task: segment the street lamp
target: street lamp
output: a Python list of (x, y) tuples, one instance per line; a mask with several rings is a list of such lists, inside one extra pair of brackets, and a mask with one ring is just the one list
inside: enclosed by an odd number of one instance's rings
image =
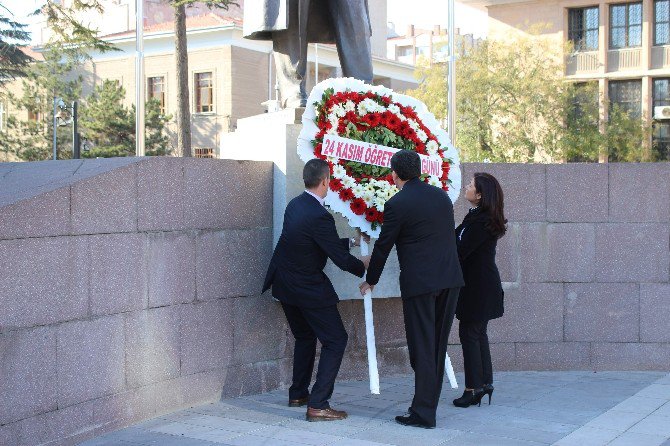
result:
[(57, 161), (57, 128), (72, 124), (72, 128), (73, 144), (72, 148), (73, 152), (73, 159), (80, 159), (80, 135), (78, 131), (78, 105), (77, 101), (72, 101), (69, 107), (62, 98), (54, 98), (53, 139), (53, 159)]

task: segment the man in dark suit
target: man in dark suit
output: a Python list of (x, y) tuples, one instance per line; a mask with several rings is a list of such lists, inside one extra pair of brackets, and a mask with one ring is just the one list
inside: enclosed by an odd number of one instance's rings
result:
[[(303, 179), (307, 191), (290, 201), (285, 212), (282, 232), (274, 252), (263, 287), (263, 293), (272, 286), (272, 295), (281, 302), (284, 311), (295, 341), (292, 385), (289, 390), (289, 406), (296, 407), (307, 405), (306, 419), (310, 421), (322, 421), (343, 419), (347, 417), (346, 412), (331, 409), (328, 402), (333, 392), (335, 379), (338, 373), (348, 338), (337, 308), (339, 299), (329, 279), (323, 271), (329, 257), (338, 267), (359, 277), (364, 275), (368, 257), (361, 261), (349, 253), (350, 246), (359, 242), (354, 239), (339, 239), (333, 216), (324, 208), (323, 201), (328, 190), (330, 172), (328, 163), (317, 158), (307, 162), (303, 171)], [(317, 338), (322, 346), (316, 379), (310, 394), (309, 387), (314, 365)]]
[(443, 381), (448, 337), (453, 320), (460, 289), (464, 283), (458, 258), (454, 230), (454, 219), (452, 202), (444, 191), (420, 180), (420, 158), (415, 151), (401, 150), (392, 157), (391, 164), (393, 179), (400, 191), (385, 203), (384, 222), (379, 238), (375, 244), (364, 284), (360, 286), (362, 295), (377, 284), (391, 249), (396, 245), (400, 269), (400, 286), (410, 363), (415, 373), (415, 394), (407, 415), (395, 417), (397, 422), (404, 425), (428, 428), (434, 428), (436, 424), (436, 411)]

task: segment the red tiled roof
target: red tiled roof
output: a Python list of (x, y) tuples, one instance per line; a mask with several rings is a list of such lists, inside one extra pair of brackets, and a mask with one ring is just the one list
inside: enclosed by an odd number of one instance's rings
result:
[(39, 61), (43, 61), (44, 57), (41, 53), (34, 50), (33, 47), (23, 46), (25, 47), (20, 47), (20, 50), (25, 54), (33, 58), (34, 60)]
[[(194, 16), (186, 18), (186, 26), (187, 30), (201, 29), (229, 25), (242, 25), (242, 19), (237, 17), (223, 17), (213, 13), (210, 13), (202, 15)], [(153, 33), (173, 31), (174, 29), (174, 21), (173, 21), (150, 25), (144, 27), (144, 33)], [(129, 36), (135, 36), (135, 29), (106, 35), (102, 38), (107, 38)]]

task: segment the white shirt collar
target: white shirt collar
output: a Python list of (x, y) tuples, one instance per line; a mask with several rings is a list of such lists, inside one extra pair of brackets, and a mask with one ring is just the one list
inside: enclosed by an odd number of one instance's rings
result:
[(305, 192), (312, 196), (323, 206), (324, 204), (324, 198), (322, 198), (308, 190), (305, 190)]

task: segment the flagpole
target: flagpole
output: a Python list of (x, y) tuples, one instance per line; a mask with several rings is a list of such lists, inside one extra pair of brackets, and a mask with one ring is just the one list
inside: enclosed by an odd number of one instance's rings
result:
[(135, 87), (136, 97), (136, 115), (135, 119), (136, 131), (136, 156), (145, 156), (145, 99), (144, 62), (144, 51), (143, 38), (144, 20), (143, 4), (144, 0), (135, 0), (136, 24), (136, 52), (135, 65), (136, 83)]
[(454, 0), (448, 0), (448, 46), (449, 50), (448, 69), (448, 131), (451, 143), (455, 145), (455, 117), (456, 113), (455, 92), (455, 61), (456, 57), (455, 52), (455, 33), (454, 10)]

